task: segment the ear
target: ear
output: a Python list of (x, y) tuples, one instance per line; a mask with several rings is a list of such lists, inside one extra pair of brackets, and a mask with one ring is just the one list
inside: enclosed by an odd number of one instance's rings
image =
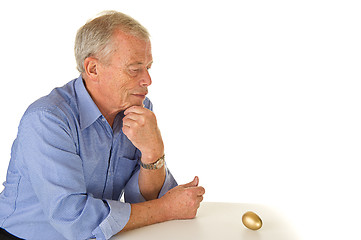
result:
[(98, 77), (98, 69), (99, 63), (98, 59), (91, 57), (87, 57), (84, 61), (84, 66), (85, 72), (84, 72), (90, 80), (97, 81)]

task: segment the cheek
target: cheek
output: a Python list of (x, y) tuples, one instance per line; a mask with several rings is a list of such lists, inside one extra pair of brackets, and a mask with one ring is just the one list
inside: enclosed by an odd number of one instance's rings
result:
[(129, 78), (124, 77), (126, 78), (121, 78), (116, 81), (116, 86), (114, 86), (115, 93), (116, 91), (118, 95), (119, 98), (120, 96), (121, 100), (126, 101), (126, 100), (129, 96), (132, 91), (133, 88), (134, 90), (135, 85), (133, 80)]
[(134, 90), (136, 90), (138, 88), (138, 84), (136, 79), (129, 77), (125, 78), (124, 78), (121, 85), (122, 85), (121, 87), (124, 91), (131, 92)]
[(135, 88), (136, 90), (138, 85), (137, 80), (128, 75), (124, 73), (118, 73), (120, 72), (114, 73), (113, 71), (109, 71), (106, 77), (106, 82), (105, 80), (106, 86), (103, 86), (107, 93), (106, 94), (109, 100), (112, 99), (112, 101), (117, 102), (117, 104), (121, 103), (125, 104), (123, 103), (130, 101), (129, 97)]

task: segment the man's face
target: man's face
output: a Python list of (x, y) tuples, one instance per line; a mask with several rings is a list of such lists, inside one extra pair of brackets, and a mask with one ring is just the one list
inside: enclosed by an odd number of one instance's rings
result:
[(135, 105), (142, 106), (143, 102), (148, 91), (147, 87), (152, 83), (150, 76), (148, 72), (153, 62), (152, 58), (150, 41), (145, 41), (126, 34), (120, 31), (116, 31), (113, 37), (113, 46), (115, 50), (107, 62), (101, 63), (98, 69), (100, 89), (102, 97), (104, 97), (107, 103), (107, 108), (115, 112), (123, 110)]

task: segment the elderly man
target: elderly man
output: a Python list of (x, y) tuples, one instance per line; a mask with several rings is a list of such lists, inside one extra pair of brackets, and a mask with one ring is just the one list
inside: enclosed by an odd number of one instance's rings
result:
[[(4, 190), (0, 196), (0, 239), (87, 239), (91, 238), (108, 239), (119, 232), (169, 220), (194, 218), (204, 194), (204, 188), (198, 186), (198, 177), (188, 184), (178, 186), (165, 164), (163, 141), (157, 123), (150, 100), (145, 97), (152, 82), (148, 71), (153, 62), (148, 31), (131, 17), (118, 12), (108, 12), (88, 22), (78, 31), (75, 44), (77, 67), (81, 74), (78, 78), (59, 88), (54, 89), (50, 94), (34, 102), (27, 110), (21, 120), (17, 137), (14, 142)], [(124, 195), (125, 202), (118, 201)]]

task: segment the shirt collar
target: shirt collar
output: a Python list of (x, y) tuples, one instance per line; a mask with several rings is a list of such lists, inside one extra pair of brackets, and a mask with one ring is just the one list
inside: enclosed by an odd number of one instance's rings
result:
[(86, 89), (81, 74), (76, 80), (75, 85), (76, 97), (79, 109), (79, 118), (80, 126), (81, 130), (82, 130), (88, 127), (93, 123), (102, 115), (98, 108), (94, 102)]

